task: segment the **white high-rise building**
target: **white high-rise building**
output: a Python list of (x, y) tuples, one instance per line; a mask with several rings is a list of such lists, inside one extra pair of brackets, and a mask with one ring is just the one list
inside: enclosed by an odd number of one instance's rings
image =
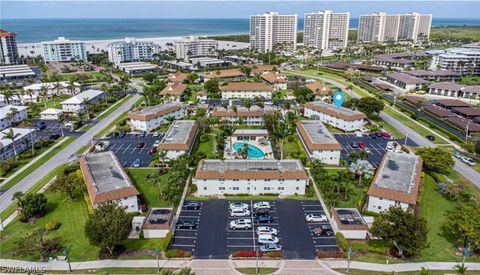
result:
[(415, 41), (424, 39), (429, 37), (431, 25), (432, 15), (428, 14), (411, 13), (407, 14), (387, 14), (382, 12), (360, 16), (357, 40), (364, 42), (382, 42), (404, 40), (408, 40)]
[(415, 12), (407, 14), (400, 15), (398, 38), (400, 40), (410, 40), (415, 42), (419, 40), (428, 39), (430, 35), (431, 26), (432, 18), (432, 14), (422, 14)]
[(152, 59), (152, 55), (160, 51), (160, 46), (148, 41), (138, 41), (134, 38), (125, 38), (125, 41), (119, 41), (113, 42), (108, 45), (108, 53), (109, 61), (115, 64), (118, 64), (128, 62), (138, 62), (144, 60), (148, 60)]
[(318, 49), (329, 50), (339, 49), (347, 47), (350, 12), (342, 13), (335, 13), (330, 10), (323, 11), (314, 13), (305, 13), (304, 18), (304, 42), (305, 46), (314, 47)]
[(250, 16), (250, 46), (260, 52), (267, 52), (275, 49), (294, 50), (296, 49), (297, 32), (297, 15), (280, 15), (276, 12), (270, 12), (262, 14)]
[(16, 34), (14, 33), (8, 32), (1, 29), (0, 30), (0, 65), (12, 65), (19, 64), (19, 58), (17, 45), (16, 40)]
[(210, 39), (199, 39), (195, 36), (191, 36), (187, 39), (175, 42), (176, 58), (184, 60), (186, 62), (188, 62), (190, 58), (203, 57), (209, 57), (216, 56), (218, 47), (218, 41)]
[(44, 61), (49, 62), (55, 61), (64, 62), (68, 62), (74, 60), (87, 60), (87, 54), (85, 44), (83, 41), (79, 41), (69, 40), (64, 37), (58, 37), (58, 39), (53, 41), (42, 42), (43, 51), (43, 55)]

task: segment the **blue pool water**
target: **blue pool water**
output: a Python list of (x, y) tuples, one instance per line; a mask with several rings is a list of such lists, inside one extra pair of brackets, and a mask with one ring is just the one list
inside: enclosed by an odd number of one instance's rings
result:
[[(247, 154), (248, 158), (259, 159), (259, 158), (263, 158), (265, 155), (262, 150), (255, 146), (250, 144), (248, 144), (248, 150)], [(232, 147), (233, 147), (234, 150), (238, 152), (238, 151), (242, 149), (244, 145), (244, 143), (234, 143)]]

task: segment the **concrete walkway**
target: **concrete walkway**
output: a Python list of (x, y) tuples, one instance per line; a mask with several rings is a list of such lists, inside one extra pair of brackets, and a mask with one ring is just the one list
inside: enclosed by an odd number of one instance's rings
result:
[[(341, 274), (331, 269), (343, 269), (347, 267), (347, 260), (258, 260), (258, 266), (265, 268), (275, 268), (279, 269), (273, 274), (324, 274), (328, 275)], [(158, 263), (161, 268), (177, 268), (190, 267), (198, 275), (223, 274), (221, 275), (240, 274), (235, 268), (253, 268), (257, 265), (255, 260), (160, 260)], [(423, 267), (432, 270), (452, 270), (457, 263), (453, 262), (428, 262), (396, 264), (381, 264), (360, 262), (352, 261), (349, 268), (373, 271), (392, 272), (417, 271)], [(73, 270), (86, 270), (93, 272), (102, 268), (153, 268), (157, 267), (157, 260), (100, 260), (98, 261), (74, 262), (70, 263)], [(2, 267), (21, 268), (30, 268), (35, 267), (41, 270), (54, 271), (68, 271), (68, 265), (66, 261), (41, 262), (33, 262), (16, 260), (2, 259), (0, 261)], [(469, 270), (480, 270), (480, 263), (465, 263)]]

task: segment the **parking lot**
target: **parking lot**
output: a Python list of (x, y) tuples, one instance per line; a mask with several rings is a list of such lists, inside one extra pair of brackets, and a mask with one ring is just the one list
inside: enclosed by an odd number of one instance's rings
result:
[[(387, 142), (392, 141), (397, 141), (398, 143), (403, 145), (405, 143), (405, 139), (393, 140), (395, 139), (375, 138), (369, 137), (367, 134), (362, 137), (357, 137), (353, 134), (333, 134), (337, 140), (342, 146), (341, 158), (348, 160), (351, 160), (348, 156), (351, 152), (365, 150), (360, 148), (353, 148), (351, 143), (362, 141), (371, 152), (368, 157), (369, 162), (375, 167), (378, 167), (386, 151)], [(409, 140), (407, 140), (407, 145), (417, 146), (416, 144)]]
[[(123, 137), (114, 137), (103, 139), (101, 140), (111, 142), (107, 150), (113, 151), (117, 157), (124, 167), (132, 167), (135, 160), (139, 159), (140, 163), (139, 167), (147, 167), (150, 165), (151, 157), (150, 150), (153, 146), (156, 140), (161, 140), (161, 136), (154, 136), (154, 134), (146, 134), (145, 137), (141, 134), (127, 134)], [(136, 148), (139, 143), (144, 143), (144, 146), (140, 148)]]
[[(57, 135), (61, 136), (62, 132), (61, 125), (62, 124), (57, 121), (53, 120), (43, 120), (36, 119), (32, 120), (32, 125), (37, 125), (41, 123), (43, 123), (46, 127), (41, 130), (37, 130), (35, 134), (38, 140), (51, 138), (49, 137), (52, 135)], [(66, 136), (77, 137), (84, 133), (82, 132), (71, 132), (66, 128), (64, 126), (63, 131), (64, 135)]]
[(241, 219), (252, 219), (252, 228), (247, 230), (243, 229), (234, 230), (229, 228), (229, 222), (241, 217), (229, 217), (229, 204), (235, 202), (242, 202), (250, 205), (249, 209), (252, 210), (252, 206), (255, 201), (233, 201), (216, 199), (201, 202), (201, 210), (182, 210), (179, 219), (197, 221), (199, 226), (195, 229), (176, 229), (171, 247), (191, 251), (196, 258), (205, 259), (227, 259), (231, 253), (241, 250), (254, 250), (259, 248), (256, 231), (258, 226), (270, 226), (278, 230), (279, 243), (282, 247), (284, 258), (289, 259), (314, 259), (318, 250), (338, 250), (335, 237), (324, 236), (318, 237), (314, 236), (313, 229), (323, 223), (307, 223), (305, 216), (312, 213), (319, 214), (325, 214), (319, 202), (315, 201), (285, 200), (281, 199), (270, 202), (270, 214), (273, 219), (272, 223), (259, 224), (253, 222), (253, 215)]

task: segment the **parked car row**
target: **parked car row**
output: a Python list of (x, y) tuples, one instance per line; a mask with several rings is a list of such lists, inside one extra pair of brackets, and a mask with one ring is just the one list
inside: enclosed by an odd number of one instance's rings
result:
[(471, 158), (463, 155), (459, 152), (457, 151), (456, 150), (453, 154), (456, 158), (460, 160), (466, 164), (470, 166), (474, 166), (476, 165), (475, 161)]
[[(323, 224), (318, 227), (314, 229), (314, 234), (320, 237), (321, 236), (332, 236), (334, 233), (330, 225), (325, 224), (324, 226)], [(328, 219), (327, 216), (323, 215), (315, 214), (309, 214), (307, 215), (306, 216), (306, 221), (310, 223), (328, 223)]]

